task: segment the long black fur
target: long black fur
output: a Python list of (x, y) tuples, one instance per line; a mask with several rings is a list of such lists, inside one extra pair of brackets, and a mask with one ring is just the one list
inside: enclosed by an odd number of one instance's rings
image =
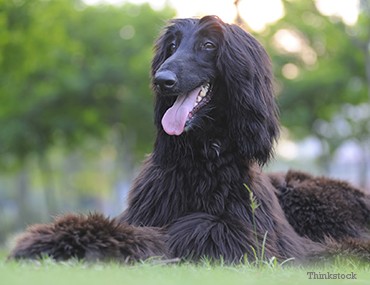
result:
[[(130, 193), (128, 208), (118, 217), (112, 220), (105, 219), (100, 216), (69, 216), (62, 218), (63, 228), (58, 220), (48, 225), (33, 226), (20, 238), (10, 256), (16, 258), (35, 258), (45, 254), (57, 259), (80, 258), (131, 260), (145, 259), (150, 256), (175, 257), (196, 261), (204, 257), (234, 263), (247, 259), (251, 261), (263, 253), (262, 246), (265, 237), (264, 258), (276, 257), (281, 260), (289, 258), (305, 259), (312, 255), (343, 249), (355, 248), (358, 244), (369, 255), (368, 227), (370, 214), (370, 198), (359, 190), (349, 186), (340, 187), (337, 181), (322, 180), (308, 188), (317, 178), (299, 173), (265, 175), (260, 169), (272, 156), (274, 144), (279, 134), (278, 112), (273, 93), (273, 79), (270, 60), (263, 47), (248, 33), (237, 26), (224, 23), (217, 17), (208, 16), (200, 19), (179, 19), (170, 21), (155, 44), (155, 55), (152, 62), (153, 89), (155, 93), (155, 121), (157, 136), (152, 154), (145, 161), (141, 172), (134, 182)], [(206, 82), (211, 82), (211, 100), (197, 111), (187, 129), (180, 135), (169, 135), (165, 132), (161, 122), (165, 113), (174, 103), (177, 97), (187, 94)], [(166, 81), (159, 82), (159, 74), (169, 74), (173, 76)], [(341, 213), (356, 212), (345, 221)], [(341, 208), (336, 207), (344, 198), (352, 203), (341, 203)], [(327, 197), (327, 187), (334, 200)], [(259, 205), (256, 209), (252, 209), (253, 201)], [(342, 195), (334, 195), (338, 190)], [(310, 193), (315, 190), (314, 198)], [(347, 237), (352, 239), (345, 243)]]

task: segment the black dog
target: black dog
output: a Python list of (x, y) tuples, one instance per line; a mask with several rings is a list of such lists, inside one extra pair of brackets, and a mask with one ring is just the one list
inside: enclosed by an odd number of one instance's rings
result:
[(152, 81), (155, 94), (155, 124), (157, 128), (157, 136), (153, 152), (146, 161), (130, 192), (128, 209), (120, 216), (113, 220), (106, 219), (99, 215), (83, 216), (72, 215), (61, 217), (51, 224), (33, 226), (20, 238), (11, 254), (15, 258), (36, 258), (44, 254), (59, 260), (69, 258), (133, 260), (144, 259), (151, 256), (178, 257), (195, 261), (201, 258), (220, 259), (233, 263), (248, 259), (276, 257), (280, 259), (294, 258), (301, 259), (328, 251), (361, 247), (365, 253), (369, 253), (369, 234), (366, 227), (369, 223), (370, 211), (370, 198), (360, 191), (344, 183), (294, 172), (284, 175), (264, 175), (260, 168), (271, 158), (273, 145), (279, 134), (278, 113), (273, 94), (273, 79), (269, 57), (261, 45), (250, 35), (237, 26), (226, 24), (216, 17), (208, 16), (201, 19), (180, 19), (171, 21), (157, 40), (152, 65)]

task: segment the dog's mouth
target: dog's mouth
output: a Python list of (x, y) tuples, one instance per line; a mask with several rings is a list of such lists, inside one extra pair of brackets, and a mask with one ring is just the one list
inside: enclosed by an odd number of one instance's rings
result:
[(181, 95), (178, 96), (174, 104), (167, 110), (162, 119), (162, 125), (165, 132), (169, 135), (174, 135), (179, 136), (185, 131), (189, 130), (193, 120), (196, 116), (197, 112), (210, 101), (212, 92), (212, 88), (211, 84), (207, 82), (191, 91), (190, 93)]

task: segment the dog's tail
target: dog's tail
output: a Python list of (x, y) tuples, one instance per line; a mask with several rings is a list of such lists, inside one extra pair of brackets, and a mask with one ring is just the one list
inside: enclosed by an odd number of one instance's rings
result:
[(88, 261), (113, 260), (121, 262), (130, 262), (138, 260), (143, 260), (153, 257), (162, 257), (166, 258), (168, 256), (167, 249), (165, 245), (165, 236), (160, 228), (148, 227), (137, 227), (123, 223), (119, 223), (112, 219), (107, 218), (100, 214), (80, 215), (75, 215), (69, 214), (57, 218), (51, 224), (39, 224), (30, 226), (17, 240), (14, 248), (9, 255), (9, 259), (36, 259), (47, 256), (59, 261), (74, 258)]

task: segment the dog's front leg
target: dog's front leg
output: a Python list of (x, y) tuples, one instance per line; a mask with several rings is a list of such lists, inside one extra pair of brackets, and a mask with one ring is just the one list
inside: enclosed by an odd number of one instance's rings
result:
[[(253, 262), (257, 258), (256, 254), (258, 250), (256, 243), (256, 236), (252, 229), (238, 220), (231, 217), (220, 217), (205, 213), (197, 212), (182, 217), (177, 220), (168, 227), (168, 246), (172, 256), (182, 258), (186, 260), (193, 260), (198, 261), (203, 258), (207, 258), (211, 260), (224, 260), (227, 264), (243, 262), (246, 259)], [(273, 254), (266, 249), (266, 257), (272, 257), (269, 255)]]

